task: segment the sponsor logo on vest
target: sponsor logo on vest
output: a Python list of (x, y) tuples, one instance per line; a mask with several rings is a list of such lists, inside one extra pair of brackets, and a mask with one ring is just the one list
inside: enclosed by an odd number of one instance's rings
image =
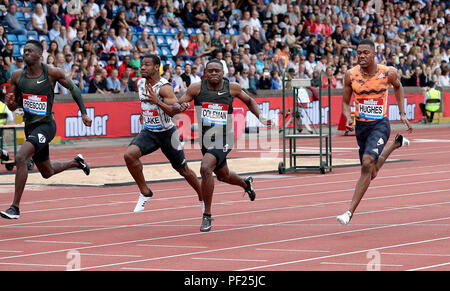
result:
[(102, 116), (95, 116), (95, 108), (86, 108), (87, 114), (92, 120), (92, 127), (86, 127), (83, 123), (80, 110), (77, 112), (77, 116), (72, 116), (66, 117), (65, 122), (65, 137), (75, 137), (98, 136), (107, 136), (107, 122), (110, 117), (106, 114)]

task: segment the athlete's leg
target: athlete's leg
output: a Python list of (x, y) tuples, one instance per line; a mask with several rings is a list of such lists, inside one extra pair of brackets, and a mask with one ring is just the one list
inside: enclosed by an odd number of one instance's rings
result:
[(219, 181), (227, 183), (232, 185), (236, 185), (241, 187), (245, 189), (247, 186), (244, 179), (236, 174), (235, 172), (229, 169), (227, 165), (226, 165), (219, 169), (214, 171)]
[(140, 158), (142, 155), (140, 148), (134, 144), (128, 146), (128, 147), (124, 154), (124, 159), (126, 163), (127, 167), (129, 171), (136, 183), (141, 193), (144, 194), (150, 193), (150, 190), (147, 185), (145, 179), (143, 172), (143, 166), (140, 160)]
[(349, 210), (353, 214), (360, 202), (368, 188), (372, 179), (372, 174), (374, 170), (375, 166), (375, 159), (371, 156), (366, 154), (362, 156), (361, 175), (356, 185), (354, 193)]
[(189, 168), (187, 164), (185, 166), (180, 168), (176, 169), (180, 175), (184, 177), (186, 180), (197, 193), (199, 201), (203, 201), (200, 182), (195, 173), (191, 168)]
[(28, 176), (28, 172), (27, 161), (34, 155), (35, 151), (34, 145), (27, 141), (25, 141), (19, 149), (15, 158), (16, 173), (15, 178), (15, 190), (14, 199), (12, 205), (19, 207), (20, 202), (25, 186)]
[(201, 187), (202, 197), (205, 204), (205, 214), (211, 214), (212, 199), (214, 188), (214, 181), (213, 172), (216, 167), (217, 161), (216, 157), (212, 154), (206, 153), (203, 157), (200, 168), (200, 172), (202, 179), (201, 183)]

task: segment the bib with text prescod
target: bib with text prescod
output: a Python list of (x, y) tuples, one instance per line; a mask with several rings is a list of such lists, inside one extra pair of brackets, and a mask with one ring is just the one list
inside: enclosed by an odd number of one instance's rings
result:
[(375, 120), (382, 119), (384, 116), (384, 104), (383, 99), (368, 99), (364, 100), (360, 100), (358, 104), (358, 114), (360, 118), (368, 119), (371, 120)]
[(23, 110), (30, 114), (42, 116), (45, 116), (47, 112), (47, 96), (39, 95), (27, 94), (23, 94)]
[(225, 126), (227, 123), (228, 115), (228, 105), (224, 104), (220, 104), (204, 102), (202, 105), (201, 114), (202, 119), (202, 123), (208, 124), (211, 125), (221, 125)]
[(144, 128), (150, 130), (162, 130), (163, 126), (161, 122), (161, 118), (157, 110), (144, 110), (143, 112), (143, 116)]

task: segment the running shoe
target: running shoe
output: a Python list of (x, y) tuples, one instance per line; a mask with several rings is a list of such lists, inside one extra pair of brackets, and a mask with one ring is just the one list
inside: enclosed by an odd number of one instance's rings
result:
[(410, 141), (407, 139), (401, 134), (397, 134), (395, 138), (395, 141), (400, 143), (400, 146), (408, 146), (410, 145)]
[(74, 159), (78, 164), (79, 165), (78, 168), (82, 169), (86, 175), (89, 175), (90, 173), (90, 168), (87, 163), (86, 163), (82, 154), (78, 154)]
[(345, 213), (336, 217), (337, 221), (343, 225), (347, 225), (350, 221), (352, 216), (352, 213), (350, 211), (346, 211)]
[(202, 223), (200, 229), (201, 232), (206, 232), (210, 231), (211, 227), (212, 219), (211, 215), (205, 214), (203, 214)]
[(11, 207), (5, 211), (0, 211), (0, 216), (7, 219), (18, 219), (20, 216), (20, 212), (18, 207), (13, 205), (11, 205)]
[(251, 201), (254, 201), (256, 196), (256, 194), (252, 186), (253, 180), (252, 176), (245, 178), (245, 183), (247, 184), (247, 188), (246, 186), (245, 191), (248, 195)]
[(9, 154), (8, 151), (2, 149), (0, 152), (0, 159), (4, 161), (8, 161), (10, 157), (9, 158)]
[(144, 210), (145, 206), (147, 202), (151, 197), (152, 196), (146, 196), (141, 193), (140, 193), (138, 201), (135, 207), (134, 212), (137, 213), (143, 210)]

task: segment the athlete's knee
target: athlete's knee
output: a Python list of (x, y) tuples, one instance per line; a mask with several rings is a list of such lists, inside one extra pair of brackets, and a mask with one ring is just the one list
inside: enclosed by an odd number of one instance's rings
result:
[(186, 178), (186, 177), (190, 176), (191, 172), (190, 168), (186, 165), (180, 168), (177, 168), (176, 171), (182, 176)]
[(45, 179), (48, 179), (54, 175), (54, 171), (50, 171), (46, 170), (44, 171), (42, 171), (40, 172), (42, 177)]
[(127, 164), (130, 164), (136, 161), (137, 159), (138, 161), (138, 156), (133, 151), (129, 150), (127, 150), (124, 154), (124, 159)]
[(375, 166), (375, 161), (372, 157), (364, 156), (362, 160), (361, 171), (364, 173), (372, 173), (373, 169)]
[(207, 177), (212, 176), (212, 173), (213, 171), (210, 166), (203, 164), (202, 164), (200, 168), (200, 173), (202, 177)]

